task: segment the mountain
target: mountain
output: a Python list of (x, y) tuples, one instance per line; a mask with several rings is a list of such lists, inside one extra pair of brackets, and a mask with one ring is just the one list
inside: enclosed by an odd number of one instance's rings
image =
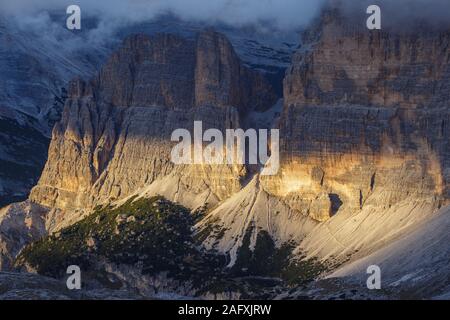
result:
[[(366, 263), (379, 264), (386, 271), (388, 283), (397, 289), (385, 292), (392, 297), (417, 297), (417, 288), (407, 280), (418, 278), (410, 271), (419, 259), (424, 272), (444, 263), (447, 252), (444, 245), (449, 202), (450, 159), (448, 89), (449, 33), (421, 31), (411, 34), (394, 30), (370, 31), (363, 25), (344, 19), (339, 10), (327, 10), (305, 34), (284, 77), (282, 101), (278, 99), (277, 89), (267, 74), (242, 59), (226, 36), (211, 29), (193, 34), (140, 34), (128, 36), (94, 77), (71, 81), (61, 120), (54, 126), (47, 162), (40, 178), (26, 203), (5, 208), (0, 219), (3, 234), (8, 235), (12, 226), (5, 223), (17, 215), (16, 229), (30, 228), (27, 216), (38, 211), (37, 225), (46, 225), (43, 232), (23, 239), (18, 247), (6, 235), (2, 241), (5, 268), (17, 267), (59, 277), (62, 271), (50, 269), (46, 263), (52, 257), (67, 262), (97, 261), (102, 269), (145, 292), (160, 288), (177, 293), (208, 297), (288, 297), (287, 287), (297, 286), (296, 298), (330, 283), (336, 286), (319, 297), (326, 298), (340, 292), (353, 290)], [(203, 130), (262, 127), (280, 129), (280, 170), (276, 176), (263, 176), (250, 165), (175, 165), (170, 161), (171, 133), (178, 128), (192, 129), (194, 121), (203, 121)], [(178, 256), (175, 275), (193, 277), (176, 285), (141, 252), (135, 252), (142, 240), (155, 257), (170, 255), (176, 250), (171, 245), (173, 222), (160, 205), (177, 206), (172, 213), (193, 211), (188, 230), (182, 232), (189, 257)], [(447, 273), (444, 267), (420, 298), (430, 298), (446, 294), (448, 283), (441, 281)], [(193, 274), (211, 275), (211, 270), (191, 260), (210, 261), (226, 281), (222, 283), (213, 277), (195, 287)], [(166, 241), (145, 238), (156, 221), (161, 231), (169, 231)], [(265, 280), (267, 285), (253, 286), (248, 282)], [(89, 247), (88, 257), (79, 249)], [(48, 256), (46, 252), (57, 252), (62, 254)], [(373, 297), (365, 291), (361, 297)], [(162, 250), (151, 251), (160, 245)]]
[(218, 239), (213, 235), (207, 242), (211, 247), (236, 254), (246, 230), (251, 226), (269, 232), (279, 245), (295, 239), (298, 245), (296, 251), (299, 256), (315, 257), (333, 266), (365, 256), (393, 241), (424, 221), (449, 202), (449, 111), (445, 86), (447, 74), (448, 48), (448, 33), (418, 33), (413, 36), (382, 31), (372, 32), (346, 20), (336, 10), (324, 12), (319, 22), (305, 34), (302, 48), (294, 55), (292, 66), (287, 70), (284, 82), (284, 107), (278, 124), (281, 132), (281, 168), (277, 176), (259, 178), (210, 213), (210, 220), (226, 231)]
[[(270, 81), (280, 98), (283, 93), (282, 83), (284, 76), (285, 70), (290, 66), (292, 55), (301, 44), (300, 31), (283, 31), (272, 29), (269, 25), (265, 27), (237, 26), (239, 27), (216, 23), (214, 29), (223, 34), (228, 38), (237, 54), (245, 66), (262, 72)], [(185, 38), (195, 38), (197, 34), (212, 26), (208, 23), (196, 22), (182, 21), (168, 14), (153, 21), (138, 23), (128, 27), (120, 28), (117, 32), (119, 40), (133, 33), (144, 33), (150, 35), (160, 33), (175, 34)]]
[[(242, 64), (229, 41), (222, 35), (213, 31), (201, 32), (194, 40), (163, 34), (153, 36), (137, 35), (128, 37), (118, 51), (112, 55), (96, 77), (89, 81), (77, 80), (71, 82), (61, 121), (57, 123), (53, 131), (48, 160), (40, 180), (30, 195), (31, 203), (48, 211), (44, 218), (47, 230), (58, 230), (83, 218), (92, 209), (100, 204), (107, 204), (131, 196), (140, 189), (152, 186), (168, 198), (187, 204), (192, 208), (203, 206), (207, 203), (214, 204), (241, 188), (248, 170), (243, 166), (184, 166), (175, 168), (170, 159), (170, 152), (173, 144), (169, 141), (172, 131), (178, 128), (191, 128), (195, 120), (202, 120), (204, 129), (239, 127), (241, 113), (269, 110), (277, 99), (275, 91), (263, 75), (250, 69)], [(14, 212), (14, 206), (5, 209), (3, 221), (7, 221)], [(10, 260), (3, 263), (5, 269), (12, 265)], [(15, 255), (17, 250), (9, 249), (9, 256)], [(34, 238), (28, 238), (23, 242), (34, 242)]]
[[(308, 35), (312, 44), (294, 56), (292, 66), (287, 72), (284, 85), (285, 105), (280, 125), (286, 139), (282, 144), (283, 173), (275, 182), (275, 192), (289, 200), (293, 198), (296, 207), (324, 222), (304, 240), (304, 249), (325, 256), (348, 254), (380, 246), (408, 226), (416, 223), (449, 202), (449, 109), (447, 103), (446, 84), (448, 56), (448, 33), (417, 33), (413, 35), (397, 34), (393, 31), (370, 31), (341, 18), (338, 11), (328, 11), (322, 17), (318, 31)], [(324, 211), (314, 211), (314, 204), (324, 199), (327, 204)]]
[(241, 65), (228, 40), (219, 34), (211, 31), (202, 33), (193, 41), (170, 35), (158, 35), (150, 38), (144, 35), (132, 36), (126, 39), (121, 49), (112, 56), (102, 69), (97, 77), (90, 82), (76, 81), (71, 84), (62, 121), (55, 126), (49, 152), (49, 159), (39, 182), (32, 192), (30, 199), (50, 208), (71, 211), (81, 210), (129, 196), (139, 189), (173, 172), (187, 188), (202, 199), (199, 203), (219, 200), (240, 188), (240, 179), (245, 172), (241, 169), (205, 167), (174, 168), (170, 160), (171, 147), (170, 136), (176, 128), (191, 128), (195, 120), (203, 120), (203, 129), (239, 127), (239, 113), (252, 109), (265, 110), (275, 103), (276, 96), (269, 83), (260, 75)]
[[(36, 183), (41, 173), (46, 160), (51, 130), (55, 122), (59, 120), (67, 93), (66, 89), (68, 81), (76, 76), (92, 76), (107, 50), (100, 47), (74, 49), (72, 44), (63, 40), (72, 34), (61, 27), (57, 27), (48, 22), (51, 31), (45, 32), (33, 25), (23, 25), (11, 18), (0, 16), (0, 82), (2, 89), (0, 93), (0, 137), (1, 141), (0, 154), (0, 206), (26, 199), (30, 190)], [(77, 36), (77, 42), (82, 40)]]
[[(42, 23), (37, 19), (26, 22), (0, 15), (0, 83), (3, 89), (0, 93), (0, 137), (1, 141), (0, 158), (0, 206), (26, 199), (32, 187), (36, 184), (45, 164), (53, 126), (60, 119), (70, 80), (76, 77), (87, 79), (91, 78), (105, 62), (110, 54), (120, 46), (123, 39), (132, 34), (141, 33), (152, 35), (160, 33), (169, 33), (192, 39), (207, 26), (205, 24), (180, 21), (172, 16), (165, 16), (153, 21), (119, 27), (113, 34), (100, 41), (91, 39), (100, 23), (97, 18), (87, 17), (84, 21), (85, 28), (78, 32), (71, 32), (64, 28), (65, 22), (56, 12), (52, 12)], [(296, 33), (271, 33), (249, 28), (235, 28), (217, 25), (217, 29), (228, 35), (238, 55), (248, 67), (262, 71), (275, 89), (278, 96), (282, 95), (282, 79), (298, 40)]]

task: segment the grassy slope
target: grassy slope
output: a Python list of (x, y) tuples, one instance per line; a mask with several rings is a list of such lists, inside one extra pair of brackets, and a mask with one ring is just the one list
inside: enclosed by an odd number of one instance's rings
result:
[(198, 249), (193, 239), (191, 229), (195, 218), (188, 209), (172, 203), (159, 197), (148, 199), (131, 200), (117, 208), (105, 208), (96, 210), (92, 215), (56, 234), (47, 237), (25, 248), (17, 260), (18, 265), (26, 263), (36, 269), (38, 273), (48, 276), (59, 277), (64, 276), (67, 266), (74, 264), (78, 265), (83, 269), (91, 270), (96, 268), (95, 257), (105, 258), (114, 263), (133, 265), (140, 264), (144, 274), (156, 274), (163, 271), (168, 271), (170, 276), (177, 279), (194, 279), (196, 274), (210, 275), (223, 267), (224, 258), (215, 254), (206, 253)]

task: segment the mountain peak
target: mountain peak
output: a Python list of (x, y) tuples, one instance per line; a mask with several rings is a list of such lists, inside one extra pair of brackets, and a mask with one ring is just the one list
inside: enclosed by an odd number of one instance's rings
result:
[(285, 99), (288, 104), (310, 104), (319, 105), (342, 104), (355, 104), (373, 106), (414, 108), (421, 107), (437, 107), (449, 102), (450, 78), (450, 32), (430, 33), (423, 31), (415, 34), (396, 32), (392, 30), (367, 30), (365, 23), (345, 20), (337, 10), (328, 11), (323, 15), (320, 23), (307, 34), (305, 48), (296, 54), (293, 59), (293, 66), (288, 70), (285, 82)]
[[(102, 69), (95, 84), (99, 89), (99, 98), (109, 102), (116, 106), (148, 106), (157, 105), (166, 107), (187, 109), (200, 105), (233, 106), (241, 110), (266, 109), (272, 106), (276, 98), (275, 94), (268, 81), (264, 77), (242, 65), (231, 44), (224, 35), (211, 30), (198, 33), (196, 40), (187, 39), (171, 34), (158, 34), (151, 36), (140, 34), (130, 36), (125, 39), (122, 46), (108, 61)], [(263, 89), (256, 92), (255, 87)]]

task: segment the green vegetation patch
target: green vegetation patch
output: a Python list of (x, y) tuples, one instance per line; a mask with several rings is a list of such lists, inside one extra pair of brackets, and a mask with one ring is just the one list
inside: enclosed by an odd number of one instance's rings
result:
[(251, 248), (251, 239), (254, 229), (251, 227), (246, 230), (242, 245), (238, 250), (236, 263), (230, 268), (226, 267), (228, 258), (214, 251), (202, 249), (200, 242), (210, 234), (219, 239), (225, 231), (217, 227), (214, 221), (207, 221), (204, 230), (194, 235), (193, 228), (200, 216), (205, 216), (200, 212), (192, 213), (186, 208), (160, 197), (155, 197), (148, 199), (131, 199), (119, 207), (96, 207), (94, 213), (75, 224), (25, 247), (16, 261), (17, 266), (30, 266), (40, 274), (57, 278), (65, 277), (68, 265), (78, 265), (96, 280), (109, 288), (120, 287), (120, 283), (110, 280), (109, 275), (100, 262), (104, 261), (122, 265), (139, 266), (144, 274), (157, 275), (166, 271), (169, 278), (190, 282), (199, 294), (206, 293), (227, 293), (240, 292), (243, 298), (268, 298), (275, 295), (279, 289), (286, 286), (300, 285), (313, 280), (327, 268), (317, 261), (295, 258), (293, 254), (294, 244), (289, 242), (277, 247), (268, 232), (258, 229), (255, 246)]
[(38, 273), (53, 277), (61, 277), (65, 274), (67, 266), (75, 264), (86, 270), (96, 269), (95, 262), (102, 258), (114, 263), (141, 266), (144, 274), (154, 275), (163, 272), (168, 272), (171, 278), (195, 281), (200, 276), (204, 279), (217, 273), (224, 267), (225, 258), (216, 254), (205, 252), (196, 247), (191, 233), (195, 218), (188, 209), (173, 203), (161, 197), (154, 197), (150, 199), (131, 199), (124, 204), (116, 208), (99, 208), (91, 215), (77, 223), (26, 247), (17, 259), (17, 266), (27, 264), (36, 269)]
[(252, 276), (280, 278), (288, 285), (294, 285), (303, 284), (312, 281), (327, 269), (325, 265), (316, 260), (303, 258), (294, 258), (293, 251), (296, 246), (292, 243), (284, 243), (278, 248), (267, 231), (261, 230), (258, 232), (254, 249), (250, 248), (250, 241), (254, 228), (250, 226), (247, 230), (243, 240), (242, 246), (238, 249), (236, 262), (232, 269), (233, 273), (238, 276)]

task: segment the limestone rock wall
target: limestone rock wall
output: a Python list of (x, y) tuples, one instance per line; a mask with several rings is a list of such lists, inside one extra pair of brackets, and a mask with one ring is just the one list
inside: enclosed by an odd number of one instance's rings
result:
[(409, 32), (404, 32), (393, 30), (369, 30), (361, 23), (342, 16), (337, 9), (326, 11), (316, 25), (304, 34), (305, 43), (298, 53), (294, 55), (292, 65), (286, 74), (284, 86), (284, 96), (287, 104), (333, 105), (346, 103), (353, 104), (411, 108), (447, 105), (450, 100), (449, 89), (450, 70), (449, 66), (450, 50), (450, 31), (439, 32), (422, 28)]
[(171, 174), (180, 176), (187, 190), (195, 194), (210, 190), (217, 202), (239, 190), (246, 171), (243, 166), (221, 166), (214, 168), (206, 166), (174, 166), (170, 159), (170, 153), (174, 144), (170, 142), (172, 131), (184, 127), (192, 132), (194, 121), (203, 121), (203, 130), (214, 128), (222, 130), (240, 127), (240, 114), (249, 110), (269, 108), (275, 103), (276, 97), (271, 85), (259, 74), (242, 66), (230, 43), (221, 35), (212, 31), (204, 31), (193, 41), (170, 35), (158, 35), (154, 37), (139, 35), (128, 38), (121, 49), (110, 58), (97, 77), (88, 82), (77, 80), (72, 82), (62, 119), (54, 128), (47, 164), (38, 184), (31, 193), (31, 200), (53, 209), (51, 225), (58, 225), (62, 220), (71, 221), (63, 212), (68, 211), (78, 217), (94, 205), (111, 202), (128, 196), (157, 180)]
[(46, 234), (45, 221), (45, 217), (48, 211), (47, 209), (28, 201), (10, 205), (1, 209), (0, 212), (0, 270), (4, 271), (13, 269), (14, 261), (16, 256), (24, 246), (38, 240)]
[(448, 98), (449, 58), (450, 33), (408, 35), (389, 32), (369, 31), (364, 26), (345, 22), (335, 10), (324, 14), (319, 24), (306, 34), (304, 46), (294, 57), (292, 67), (287, 71), (284, 86), (285, 105), (280, 121), (282, 169), (277, 176), (264, 179), (266, 187), (272, 194), (282, 197), (294, 208), (319, 221), (326, 221), (343, 210), (358, 212), (376, 196), (380, 209), (387, 208), (407, 199), (431, 201), (439, 205), (448, 202), (450, 177), (450, 111)]
[(198, 230), (216, 226), (222, 231), (207, 238), (204, 245), (231, 253), (232, 262), (248, 226), (268, 231), (278, 243), (294, 240), (299, 245), (298, 252), (321, 257), (343, 257), (376, 249), (402, 234), (409, 226), (419, 223), (449, 201), (450, 161), (450, 109), (448, 105), (448, 33), (405, 35), (367, 30), (362, 26), (348, 25), (334, 12), (328, 12), (304, 39), (304, 45), (295, 56), (284, 82), (284, 106), (278, 123), (281, 139), (281, 168), (277, 176), (268, 177), (250, 176), (244, 166), (174, 166), (170, 161), (170, 133), (177, 128), (191, 129), (194, 120), (202, 120), (205, 128), (240, 128), (242, 118), (254, 111), (265, 111), (275, 102), (273, 91), (263, 76), (242, 67), (227, 39), (211, 31), (200, 34), (195, 41), (166, 35), (150, 38), (140, 35), (129, 38), (91, 82), (73, 81), (62, 120), (54, 129), (48, 162), (40, 181), (31, 194), (31, 200), (51, 208), (47, 224), (53, 230), (80, 217), (95, 205), (110, 203), (137, 194), (161, 194), (188, 205), (212, 202), (217, 205), (198, 226)]

